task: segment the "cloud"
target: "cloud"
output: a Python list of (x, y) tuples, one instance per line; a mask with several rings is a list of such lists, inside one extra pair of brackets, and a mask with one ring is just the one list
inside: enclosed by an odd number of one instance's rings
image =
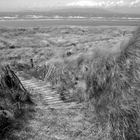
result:
[(80, 7), (89, 6), (99, 6), (100, 3), (91, 1), (84, 0), (80, 0), (80, 1), (68, 3), (67, 6), (82, 6)]
[(67, 6), (73, 6), (88, 7), (106, 7), (121, 6), (132, 6), (137, 4), (140, 3), (140, 0), (131, 1), (131, 2), (128, 0), (97, 0), (99, 1), (93, 0), (95, 1), (89, 0), (79, 0), (75, 2), (68, 3)]
[(132, 1), (130, 4), (131, 6), (135, 6), (140, 5), (140, 0), (134, 0), (136, 1)]

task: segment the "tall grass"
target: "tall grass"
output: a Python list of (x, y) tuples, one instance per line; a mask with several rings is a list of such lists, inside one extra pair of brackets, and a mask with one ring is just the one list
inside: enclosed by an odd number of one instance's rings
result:
[[(5, 81), (6, 81), (6, 77), (5, 79), (3, 73), (0, 66), (0, 139), (16, 139), (15, 133), (13, 132), (18, 131), (20, 131), (25, 125), (29, 120), (30, 117), (32, 117), (34, 110), (33, 102), (32, 101), (32, 106), (30, 102), (26, 101), (19, 101), (17, 97), (18, 97), (21, 95), (23, 95), (23, 91), (18, 89), (15, 81), (11, 88), (11, 90), (8, 86)], [(31, 99), (30, 95), (29, 93), (29, 98)], [(19, 105), (20, 103), (20, 107)]]
[(102, 133), (107, 135), (104, 135), (104, 139), (119, 140), (125, 140), (136, 139), (140, 138), (139, 129), (139, 119), (140, 115), (139, 111), (140, 103), (140, 84), (139, 86), (140, 80), (140, 28), (138, 28), (133, 37), (127, 44), (123, 45), (119, 51), (113, 52), (105, 52), (108, 54), (104, 54), (101, 50), (97, 50), (98, 54), (94, 52), (93, 58), (90, 64), (89, 71), (86, 77), (87, 91), (89, 101), (91, 102), (95, 109), (96, 115), (102, 127)]

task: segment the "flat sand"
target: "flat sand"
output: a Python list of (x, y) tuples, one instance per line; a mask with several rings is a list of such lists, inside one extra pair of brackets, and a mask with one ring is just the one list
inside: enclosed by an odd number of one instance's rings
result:
[(0, 27), (12, 27), (17, 28), (21, 27), (25, 28), (38, 27), (57, 26), (64, 26), (68, 25), (69, 26), (139, 26), (140, 24), (140, 20), (133, 20), (135, 19), (131, 20), (116, 20), (118, 19), (110, 20), (112, 19), (104, 20), (100, 20), (84, 19), (37, 19), (29, 20), (31, 19), (27, 20), (23, 19), (18, 19), (16, 20), (1, 20), (0, 23)]

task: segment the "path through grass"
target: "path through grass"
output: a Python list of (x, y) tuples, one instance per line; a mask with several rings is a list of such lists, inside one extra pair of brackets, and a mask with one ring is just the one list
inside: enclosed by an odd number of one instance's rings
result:
[(44, 85), (44, 83), (42, 82), (37, 82), (37, 80), (33, 79), (28, 80), (26, 79), (20, 78), (24, 86), (29, 89), (36, 104), (35, 110), (35, 114), (34, 116), (24, 128), (19, 132), (15, 132), (15, 137), (16, 135), (17, 139), (24, 140), (89, 140), (95, 138), (95, 132), (92, 131), (96, 131), (95, 127), (96, 126), (90, 123), (96, 121), (92, 119), (87, 117), (87, 114), (84, 114), (82, 110), (82, 105), (74, 103), (65, 103), (59, 99), (59, 97), (56, 92), (57, 91), (52, 91), (49, 86), (49, 84)]

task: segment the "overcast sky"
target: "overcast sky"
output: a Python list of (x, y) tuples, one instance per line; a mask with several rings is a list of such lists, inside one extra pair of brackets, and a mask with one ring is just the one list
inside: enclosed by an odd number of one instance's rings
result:
[(71, 6), (104, 6), (107, 5), (105, 6), (113, 5), (111, 6), (118, 4), (116, 5), (120, 5), (120, 6), (129, 4), (134, 5), (139, 5), (140, 1), (140, 0), (0, 0), (0, 11), (18, 10), (40, 9), (42, 8), (42, 9), (46, 8), (47, 9), (56, 7)]

